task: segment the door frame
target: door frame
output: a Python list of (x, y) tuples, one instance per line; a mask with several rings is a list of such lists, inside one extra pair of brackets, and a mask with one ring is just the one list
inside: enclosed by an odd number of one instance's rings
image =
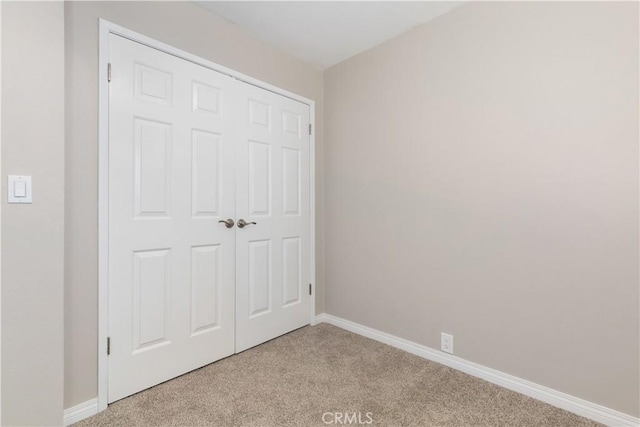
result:
[(108, 214), (109, 186), (108, 173), (109, 163), (108, 159), (109, 147), (109, 97), (108, 74), (107, 70), (109, 61), (109, 38), (111, 33), (229, 76), (241, 81), (275, 93), (310, 106), (310, 123), (312, 127), (310, 138), (310, 167), (309, 171), (310, 177), (309, 191), (310, 199), (310, 279), (313, 290), (310, 299), (309, 325), (315, 323), (316, 271), (315, 244), (316, 240), (315, 231), (315, 128), (315, 101), (298, 95), (256, 79), (151, 38), (103, 19), (99, 19), (99, 56), (98, 79), (99, 83), (98, 104), (98, 228), (98, 402), (98, 411), (106, 410), (108, 403), (108, 365), (107, 348), (108, 326), (108, 289), (109, 279), (108, 274), (109, 264), (108, 251), (109, 221)]

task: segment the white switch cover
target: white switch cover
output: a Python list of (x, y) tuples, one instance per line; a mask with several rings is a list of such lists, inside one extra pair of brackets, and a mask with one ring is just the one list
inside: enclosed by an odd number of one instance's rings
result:
[(32, 193), (31, 176), (8, 175), (8, 203), (32, 203)]

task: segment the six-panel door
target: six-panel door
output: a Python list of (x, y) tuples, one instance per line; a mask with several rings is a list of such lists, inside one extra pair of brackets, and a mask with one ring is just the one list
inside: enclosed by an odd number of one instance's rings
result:
[(232, 78), (112, 34), (110, 38), (110, 58), (113, 78), (110, 84), (109, 165), (109, 332), (111, 339), (111, 353), (109, 357), (109, 403), (234, 353), (235, 241), (234, 229), (227, 229), (219, 220), (235, 217), (235, 119), (233, 99), (230, 95), (235, 83)]
[(238, 96), (241, 108), (240, 122), (238, 128), (237, 165), (237, 217), (255, 223), (237, 230), (236, 249), (237, 253), (236, 334), (236, 352), (241, 351), (308, 324), (310, 298), (308, 288), (310, 271), (309, 240), (310, 236), (309, 165), (309, 106), (277, 94), (249, 85), (241, 85)]
[[(309, 106), (115, 35), (110, 35), (110, 57), (113, 77), (109, 87), (109, 333), (110, 341), (108, 402), (111, 402), (253, 346), (309, 323), (310, 223)], [(227, 228), (222, 221), (229, 219), (251, 223), (244, 228)]]

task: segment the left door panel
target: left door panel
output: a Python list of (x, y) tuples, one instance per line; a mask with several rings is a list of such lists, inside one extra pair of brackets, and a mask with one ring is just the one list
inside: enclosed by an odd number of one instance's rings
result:
[(118, 36), (110, 35), (109, 46), (112, 79), (109, 85), (109, 336), (111, 341), (109, 361), (109, 403), (232, 354), (234, 350), (235, 229), (218, 221), (235, 218), (235, 159), (233, 137), (237, 120), (231, 92), (236, 81), (227, 76)]

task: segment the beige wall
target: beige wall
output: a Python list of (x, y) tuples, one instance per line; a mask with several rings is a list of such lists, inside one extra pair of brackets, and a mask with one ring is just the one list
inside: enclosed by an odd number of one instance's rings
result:
[(322, 143), (323, 79), (322, 72), (258, 40), (252, 36), (194, 4), (186, 2), (67, 2), (65, 6), (66, 90), (66, 182), (65, 287), (65, 409), (97, 396), (97, 296), (98, 292), (97, 255), (98, 196), (97, 191), (97, 130), (98, 18), (103, 18), (194, 54), (316, 101), (317, 184), (316, 188), (317, 224), (317, 268), (318, 274), (317, 311), (323, 313), (322, 274), (324, 270), (322, 259), (323, 156)]
[(325, 72), (325, 166), (326, 224), (326, 312), (435, 348), (442, 330), (455, 335), (455, 352), (458, 356), (638, 417), (639, 413), (639, 352), (638, 65), (638, 3), (497, 2), (468, 4), (397, 38), (335, 66)]
[[(62, 424), (63, 364), (63, 284), (64, 194), (64, 18), (62, 3), (23, 3), (3, 2), (2, 7), (2, 204), (2, 420), (1, 425), (58, 425)], [(33, 203), (28, 205), (6, 204), (6, 174), (31, 175), (33, 180)]]
[[(325, 72), (327, 107), (323, 108), (323, 74), (190, 3), (3, 3), (2, 20), (2, 174), (32, 174), (34, 181), (34, 204), (25, 206), (2, 204), (2, 424), (60, 424), (63, 404), (67, 408), (97, 396), (97, 21), (101, 17), (317, 101), (318, 313), (324, 311), (323, 272), (327, 272), (326, 311), (437, 348), (440, 330), (455, 334), (456, 355), (631, 414), (639, 416), (638, 195), (638, 3), (487, 3), (467, 5)], [(333, 226), (326, 231), (327, 265), (323, 266), (323, 218)], [(322, 111), (327, 115), (327, 151), (323, 152)], [(323, 217), (324, 185), (328, 209)], [(6, 200), (4, 175), (1, 200)]]

